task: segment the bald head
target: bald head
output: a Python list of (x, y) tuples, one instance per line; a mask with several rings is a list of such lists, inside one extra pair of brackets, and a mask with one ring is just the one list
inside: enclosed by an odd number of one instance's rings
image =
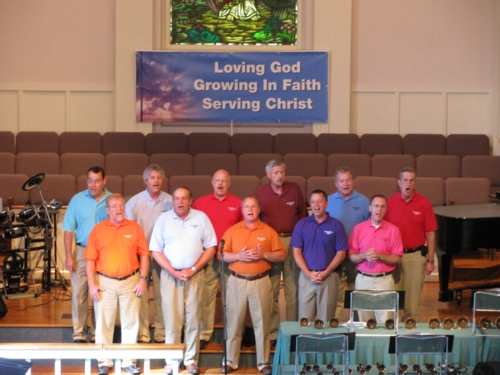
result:
[(221, 169), (215, 172), (212, 179), (212, 184), (214, 193), (217, 199), (221, 200), (225, 198), (229, 191), (230, 184), (231, 184), (230, 180), (230, 176), (226, 170)]

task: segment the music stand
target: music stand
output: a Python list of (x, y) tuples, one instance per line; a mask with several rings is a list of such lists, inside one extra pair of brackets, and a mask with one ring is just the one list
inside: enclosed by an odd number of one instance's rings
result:
[(349, 358), (348, 353), (349, 347), (348, 336), (341, 334), (333, 334), (317, 333), (319, 334), (301, 335), (297, 336), (296, 340), (295, 361), (295, 374), (300, 374), (299, 367), (301, 354), (337, 353), (341, 354), (342, 360), (343, 374), (349, 374)]

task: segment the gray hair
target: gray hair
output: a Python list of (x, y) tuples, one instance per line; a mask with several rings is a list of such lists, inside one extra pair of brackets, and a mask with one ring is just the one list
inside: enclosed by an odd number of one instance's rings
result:
[(150, 165), (146, 167), (143, 173), (143, 180), (146, 182), (148, 179), (151, 173), (151, 172), (155, 171), (161, 174), (164, 181), (166, 178), (165, 173), (162, 167), (157, 164), (150, 164)]
[(279, 160), (274, 159), (274, 160), (269, 161), (266, 166), (265, 171), (266, 169), (266, 173), (269, 173), (273, 167), (277, 167), (282, 166), (286, 169), (286, 167), (285, 163)]
[(415, 174), (415, 180), (417, 176), (415, 170), (413, 168), (409, 167), (404, 167), (399, 173), (399, 180), (403, 179), (402, 178), (403, 173), (411, 173)]
[(117, 193), (111, 193), (106, 199), (106, 206), (109, 207), (109, 203), (111, 200), (120, 199), (125, 200), (124, 198), (121, 194)]
[(337, 175), (341, 173), (350, 173), (352, 178), (354, 178), (354, 176), (352, 170), (347, 166), (341, 166), (335, 171), (334, 175), (334, 179), (336, 182), (337, 178)]

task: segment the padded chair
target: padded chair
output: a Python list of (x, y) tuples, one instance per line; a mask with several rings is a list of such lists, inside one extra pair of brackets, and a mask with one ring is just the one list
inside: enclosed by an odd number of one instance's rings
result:
[(367, 154), (372, 157), (377, 154), (403, 154), (403, 141), (402, 137), (398, 134), (363, 134), (360, 138), (360, 154)]
[(324, 133), (317, 136), (317, 152), (328, 156), (331, 154), (360, 154), (360, 149), (359, 138), (357, 134), (344, 134)]
[(371, 169), (372, 176), (389, 177), (395, 177), (399, 176), (399, 172), (405, 167), (409, 167), (415, 170), (415, 158), (411, 155), (383, 155), (379, 154), (372, 157), (372, 171)]
[(7, 200), (10, 196), (14, 198), (13, 205), (24, 205), (28, 201), (29, 197), (29, 191), (23, 191), (22, 187), (29, 177), (24, 174), (3, 174), (0, 178), (0, 197), (2, 197), (2, 206), (7, 206)]
[(62, 132), (59, 137), (59, 155), (62, 155), (66, 153), (101, 153), (102, 147), (102, 137), (100, 133), (96, 132)]
[(60, 166), (60, 161), (58, 153), (33, 152), (33, 153), (24, 152), (16, 155), (16, 160), (15, 173), (19, 173), (29, 175), (27, 176), (32, 176), (39, 173), (54, 174), (59, 174)]
[(445, 180), (451, 177), (461, 177), (461, 161), (459, 157), (454, 155), (421, 155), (416, 160), (416, 170), (418, 177), (439, 177)]
[(188, 152), (188, 136), (183, 133), (148, 133), (145, 138), (145, 153), (150, 156), (154, 154), (161, 153), (170, 153), (179, 154)]
[(322, 154), (303, 154), (289, 153), (284, 156), (283, 160), (286, 165), (286, 173), (292, 175), (297, 176), (301, 176), (307, 179), (312, 176), (326, 176), (326, 156)]
[[(122, 188), (123, 196), (127, 199), (145, 190), (145, 185), (142, 173), (141, 175), (129, 175), (125, 176), (122, 180)], [(163, 181), (163, 191), (168, 187), (168, 180)]]
[[(76, 179), (74, 176), (67, 174), (46, 174), (44, 180), (39, 186), (44, 198), (47, 203), (54, 199), (57, 199), (62, 201), (64, 205), (68, 205), (70, 200), (76, 193)], [(40, 194), (37, 189), (31, 189), (29, 192), (29, 199), (35, 204), (41, 204), (42, 200)]]
[(274, 149), (274, 140), (272, 135), (268, 133), (237, 133), (232, 136), (231, 141), (231, 153), (232, 153), (239, 157), (241, 155), (247, 153), (260, 153), (269, 154), (273, 153)]
[(490, 155), (490, 141), (487, 135), (481, 134), (451, 134), (447, 136), (447, 147), (446, 145), (448, 155), (455, 155), (462, 159), (465, 155)]
[(149, 164), (149, 158), (146, 154), (132, 153), (110, 153), (105, 156), (105, 168), (106, 174), (115, 175), (119, 176), (123, 178), (127, 175), (142, 175), (143, 171)]
[(59, 150), (59, 135), (55, 132), (22, 131), (17, 134), (16, 139), (16, 154), (25, 152), (30, 153), (54, 153), (58, 154)]
[(110, 153), (145, 153), (144, 146), (144, 134), (137, 132), (105, 132), (102, 137), (102, 154), (105, 156)]
[(500, 156), (489, 156), (469, 155), (462, 158), (462, 177), (481, 177), (488, 178), (491, 183), (491, 194), (499, 190), (500, 190)]
[(236, 155), (232, 154), (198, 154), (194, 156), (194, 175), (213, 175), (216, 171), (220, 169), (224, 169), (231, 175), (236, 175), (238, 170), (238, 160)]
[(231, 151), (230, 145), (231, 137), (226, 133), (204, 133), (194, 132), (188, 135), (188, 152), (193, 156), (200, 153), (213, 153), (217, 154), (230, 153)]
[(334, 176), (337, 169), (344, 166), (348, 166), (352, 171), (355, 176), (371, 176), (371, 164), (372, 162), (371, 157), (365, 154), (333, 154), (327, 157), (327, 176)]
[(416, 188), (417, 192), (427, 198), (430, 202), (433, 207), (446, 205), (445, 194), (445, 182), (442, 178), (436, 177), (420, 177), (420, 175), (417, 179), (417, 183)]
[(446, 155), (446, 139), (444, 135), (440, 134), (407, 134), (403, 139), (404, 154), (412, 155), (416, 158), (422, 155)]
[(377, 194), (381, 194), (388, 198), (399, 191), (399, 187), (396, 178), (392, 177), (381, 177), (363, 176), (359, 176), (355, 178), (355, 190), (364, 195), (369, 199)]
[(489, 180), (485, 178), (448, 178), (445, 183), (445, 197), (447, 205), (460, 205), (479, 204), (490, 203), (490, 199), (489, 197), (491, 184)]
[(319, 189), (324, 191), (328, 196), (336, 192), (335, 182), (333, 176), (312, 176), (307, 179), (306, 188), (306, 195), (305, 199), (309, 204), (309, 198), (312, 192), (313, 191)]
[(164, 169), (166, 177), (168, 178), (175, 175), (192, 175), (194, 172), (194, 166), (193, 155), (186, 153), (182, 154), (155, 154), (151, 155), (150, 160), (150, 164), (158, 164)]
[[(119, 176), (106, 174), (106, 183), (105, 188), (112, 193), (122, 194), (123, 189), (122, 186), (122, 178)], [(87, 183), (87, 175), (82, 175), (77, 178), (77, 192), (80, 192), (88, 188)]]
[(15, 152), (15, 137), (13, 133), (9, 131), (0, 131), (0, 152), (5, 152), (14, 154)]
[(281, 155), (277, 154), (243, 154), (238, 157), (238, 175), (254, 175), (260, 178), (266, 176), (265, 168), (268, 162), (272, 160), (277, 160), (282, 161)]
[(213, 191), (211, 183), (212, 176), (207, 175), (203, 176), (199, 175), (197, 176), (172, 176), (168, 181), (168, 191), (171, 195), (175, 189), (181, 186), (186, 187), (190, 189), (193, 195), (193, 200), (201, 196), (209, 194)]
[(9, 152), (0, 152), (0, 174), (14, 174), (15, 172), (15, 156), (13, 153)]
[(89, 169), (94, 166), (99, 166), (103, 168), (105, 165), (104, 160), (104, 156), (100, 153), (66, 153), (60, 156), (60, 174), (70, 174), (77, 178), (82, 175), (86, 175)]
[[(306, 193), (306, 180), (304, 177), (300, 176), (292, 176), (286, 175), (285, 180), (285, 181), (297, 183), (301, 189), (303, 194), (304, 200), (307, 200)], [(261, 179), (261, 185), (263, 185), (270, 182), (270, 179), (266, 176)]]
[(277, 153), (283, 156), (289, 153), (316, 153), (316, 137), (314, 134), (294, 133), (281, 133), (274, 136), (274, 153)]
[(246, 197), (251, 196), (255, 190), (260, 184), (260, 179), (256, 176), (238, 176), (240, 175), (234, 176), (234, 174), (231, 178), (231, 183), (230, 190), (231, 194), (239, 197), (242, 199)]

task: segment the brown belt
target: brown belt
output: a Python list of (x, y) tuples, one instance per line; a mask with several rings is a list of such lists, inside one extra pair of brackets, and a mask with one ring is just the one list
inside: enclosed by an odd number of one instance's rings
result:
[(105, 277), (112, 279), (118, 280), (120, 281), (125, 280), (139, 272), (139, 268), (132, 273), (126, 276), (115, 277), (104, 275), (106, 274), (101, 273), (96, 271), (96, 273)]
[(253, 275), (247, 275), (239, 274), (233, 271), (231, 271), (232, 276), (236, 277), (237, 278), (244, 279), (248, 281), (252, 281), (260, 279), (266, 276), (268, 276), (269, 272), (269, 270), (259, 274)]
[(279, 237), (290, 237), (292, 234), (292, 232), (285, 232), (281, 233), (278, 233)]

